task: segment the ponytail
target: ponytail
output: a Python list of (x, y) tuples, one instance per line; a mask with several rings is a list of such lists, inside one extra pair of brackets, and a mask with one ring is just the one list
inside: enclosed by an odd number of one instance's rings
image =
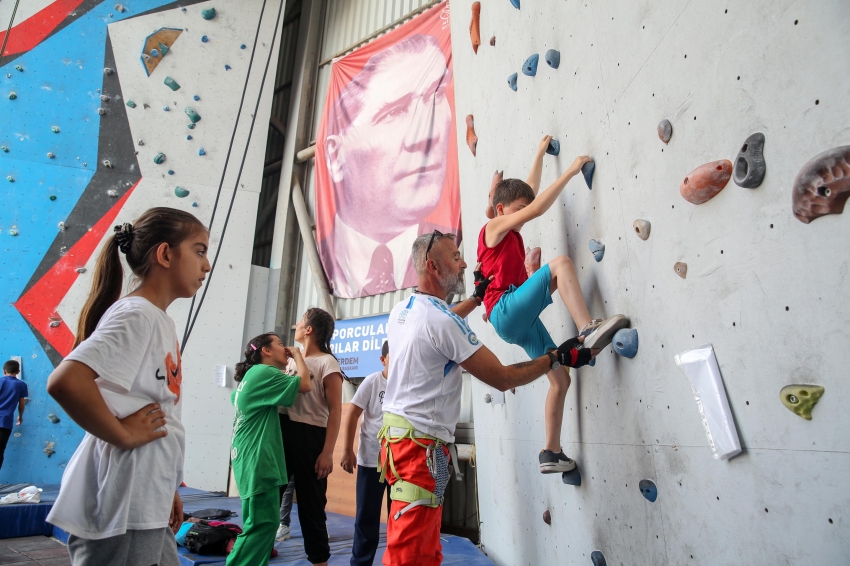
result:
[(114, 234), (108, 238), (97, 260), (90, 293), (81, 311), (74, 343), (74, 348), (90, 336), (95, 330), (103, 315), (120, 297), (123, 284), (124, 272), (119, 253), (124, 254), (127, 263), (133, 274), (141, 280), (147, 276), (156, 258), (156, 249), (165, 242), (172, 248), (177, 248), (184, 241), (206, 228), (196, 217), (189, 213), (166, 207), (158, 207), (147, 210), (132, 224), (127, 223), (114, 227)]
[(235, 370), (234, 381), (241, 382), (248, 370), (262, 362), (262, 349), (272, 344), (272, 340), (278, 336), (273, 332), (269, 332), (258, 336), (249, 341), (244, 353), (245, 358), (242, 362), (236, 363)]

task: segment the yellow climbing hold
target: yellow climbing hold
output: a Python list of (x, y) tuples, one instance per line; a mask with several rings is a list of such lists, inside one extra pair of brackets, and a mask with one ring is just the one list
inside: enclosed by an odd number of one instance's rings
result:
[(782, 403), (790, 410), (799, 416), (807, 420), (812, 420), (812, 410), (825, 391), (824, 387), (817, 385), (799, 385), (795, 384), (783, 387), (780, 392), (780, 398)]

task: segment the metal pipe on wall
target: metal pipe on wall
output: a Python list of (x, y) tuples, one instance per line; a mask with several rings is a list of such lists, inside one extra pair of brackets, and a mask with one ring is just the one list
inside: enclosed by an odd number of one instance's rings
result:
[(306, 204), (301, 186), (296, 174), (292, 175), (292, 201), (308, 261), (312, 273), (312, 277), (324, 310), (334, 316), (334, 306), (326, 282), (325, 274), (322, 268), (314, 235), (312, 222)]

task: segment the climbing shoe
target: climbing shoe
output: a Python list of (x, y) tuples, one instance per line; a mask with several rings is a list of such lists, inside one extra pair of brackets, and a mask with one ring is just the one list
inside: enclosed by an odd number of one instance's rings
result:
[(565, 455), (562, 450), (558, 453), (555, 453), (550, 450), (543, 450), (540, 452), (539, 457), (540, 472), (544, 474), (568, 472), (576, 468), (576, 462)]
[(275, 538), (275, 541), (282, 542), (290, 538), (290, 526), (281, 524), (280, 525)]
[(618, 314), (606, 319), (594, 319), (583, 327), (579, 333), (579, 336), (584, 336), (583, 348), (598, 349), (602, 349), (610, 344), (615, 333), (619, 330), (627, 327), (630, 323), (629, 319), (622, 314)]

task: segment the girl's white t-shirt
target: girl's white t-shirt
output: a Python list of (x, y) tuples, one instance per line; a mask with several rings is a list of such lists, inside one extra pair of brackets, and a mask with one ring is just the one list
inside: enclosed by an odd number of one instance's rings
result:
[(179, 345), (174, 322), (166, 313), (142, 297), (124, 297), (109, 308), (100, 321), (94, 333), (65, 358), (88, 365), (99, 377), (95, 380), (108, 407), (119, 418), (124, 418), (151, 403), (159, 403), (166, 416), (167, 436), (132, 450), (122, 450), (87, 433), (66, 467), (57, 500), (47, 518), (48, 522), (82, 539), (101, 539), (123, 534), (128, 530), (143, 530), (167, 527), (176, 490), (182, 481), (185, 446), (185, 431), (181, 421), (181, 395), (182, 373)]

